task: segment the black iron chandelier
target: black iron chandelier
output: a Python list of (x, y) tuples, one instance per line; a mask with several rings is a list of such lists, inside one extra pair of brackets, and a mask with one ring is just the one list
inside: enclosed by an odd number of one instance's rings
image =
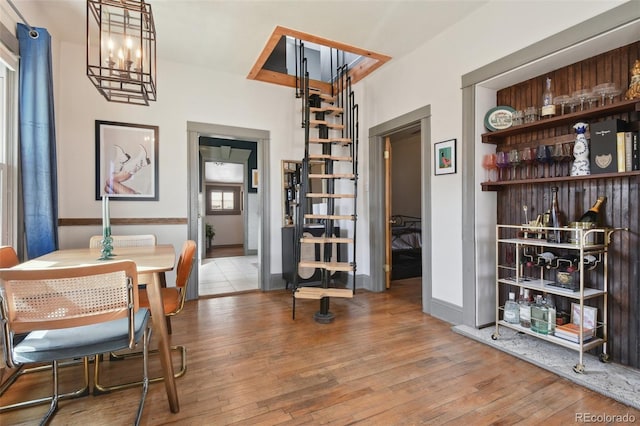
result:
[(126, 0), (87, 0), (86, 35), (86, 55), (87, 75), (96, 88), (108, 101), (148, 106), (150, 101), (156, 101), (156, 35), (151, 6), (144, 1)]

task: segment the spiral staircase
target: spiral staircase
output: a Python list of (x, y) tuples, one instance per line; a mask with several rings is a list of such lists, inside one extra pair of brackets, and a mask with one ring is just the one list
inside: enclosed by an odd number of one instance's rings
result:
[[(331, 77), (331, 94), (311, 87), (304, 43), (297, 41), (299, 54), (297, 73), (298, 86), (296, 92), (302, 103), (302, 125), (304, 129), (305, 147), (300, 180), (300, 198), (308, 201), (299, 203), (295, 233), (295, 258), (299, 270), (320, 270), (320, 279), (318, 283), (300, 285), (298, 274), (294, 274), (293, 293), (293, 318), (295, 319), (296, 301), (306, 299), (319, 300), (320, 306), (314, 317), (317, 323), (331, 323), (335, 316), (330, 310), (330, 298), (353, 298), (356, 286), (356, 221), (358, 166), (358, 106), (355, 102), (348, 65), (341, 62), (341, 51), (331, 50), (332, 63), (335, 54), (335, 69)], [(314, 236), (304, 230), (310, 227), (325, 227), (321, 236)]]

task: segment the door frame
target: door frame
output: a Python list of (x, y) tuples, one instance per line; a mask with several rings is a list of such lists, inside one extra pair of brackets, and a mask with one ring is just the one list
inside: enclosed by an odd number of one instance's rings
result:
[[(268, 171), (269, 157), (270, 132), (265, 130), (238, 127), (207, 123), (193, 122), (187, 121), (188, 161), (188, 191), (189, 195), (188, 212), (188, 238), (198, 242), (198, 197), (200, 185), (200, 171), (199, 142), (200, 136), (257, 142), (257, 154), (258, 168), (260, 172), (260, 184), (258, 188), (258, 212), (260, 216), (258, 242), (258, 256), (259, 260), (258, 277), (259, 288), (263, 291), (270, 290), (271, 264), (271, 259), (269, 246), (271, 230), (271, 212), (268, 188), (270, 184), (270, 180)], [(187, 291), (187, 299), (197, 299), (199, 292), (199, 275), (197, 267), (191, 271), (192, 282)]]
[(402, 130), (420, 125), (421, 137), (421, 194), (422, 250), (422, 311), (427, 314), (431, 313), (432, 298), (432, 290), (431, 279), (432, 271), (431, 262), (432, 254), (431, 207), (430, 187), (431, 177), (431, 159), (430, 104), (418, 109), (395, 118), (370, 128), (369, 133), (369, 238), (371, 291), (381, 292), (385, 290), (385, 272), (383, 267), (385, 259), (385, 246), (379, 242), (384, 240), (386, 227), (384, 211), (385, 193), (384, 158), (385, 137)]

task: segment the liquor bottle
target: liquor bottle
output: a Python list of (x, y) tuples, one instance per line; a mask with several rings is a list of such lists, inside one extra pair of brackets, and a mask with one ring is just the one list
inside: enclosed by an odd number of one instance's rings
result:
[(598, 216), (600, 209), (602, 205), (606, 200), (606, 196), (599, 196), (593, 206), (582, 215), (578, 221), (579, 222), (589, 222), (598, 223)]
[(530, 328), (531, 326), (531, 308), (529, 290), (521, 288), (518, 302), (519, 308), (519, 319), (521, 327)]
[(555, 335), (556, 321), (556, 309), (554, 296), (548, 293), (544, 298), (544, 300), (548, 310), (548, 332), (547, 334), (551, 335)]
[(515, 300), (515, 292), (509, 292), (509, 299), (505, 302), (504, 313), (503, 317), (506, 322), (515, 324), (519, 324), (519, 310), (520, 308), (518, 304)]
[(553, 253), (548, 251), (546, 252), (540, 253), (536, 258), (535, 262), (535, 266), (546, 267), (550, 267), (550, 266), (554, 261), (556, 259), (556, 255)]
[(547, 77), (546, 82), (545, 90), (543, 92), (542, 98), (541, 117), (551, 117), (555, 115), (555, 106), (553, 102), (553, 93), (551, 89), (551, 79)]
[(548, 324), (549, 320), (548, 315), (548, 310), (547, 306), (543, 303), (543, 299), (542, 295), (537, 295), (535, 303), (531, 307), (531, 330), (537, 333), (544, 334), (548, 334)]
[(585, 270), (590, 270), (596, 267), (597, 266), (598, 260), (595, 256), (591, 255), (585, 255), (582, 260), (582, 263)]
[[(562, 226), (560, 216), (560, 212), (558, 202), (558, 187), (551, 187), (552, 195), (552, 205), (550, 211), (550, 226), (554, 228), (559, 228)], [(554, 243), (561, 243), (561, 233), (560, 229), (555, 229), (551, 230), (547, 233), (547, 241)]]

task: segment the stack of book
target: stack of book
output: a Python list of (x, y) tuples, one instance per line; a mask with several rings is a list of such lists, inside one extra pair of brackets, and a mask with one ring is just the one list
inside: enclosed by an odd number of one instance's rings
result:
[[(555, 336), (571, 341), (575, 343), (579, 343), (579, 334), (580, 330), (578, 324), (570, 323), (566, 324), (557, 326), (555, 332)], [(583, 342), (588, 340), (594, 337), (594, 328), (583, 328)]]

